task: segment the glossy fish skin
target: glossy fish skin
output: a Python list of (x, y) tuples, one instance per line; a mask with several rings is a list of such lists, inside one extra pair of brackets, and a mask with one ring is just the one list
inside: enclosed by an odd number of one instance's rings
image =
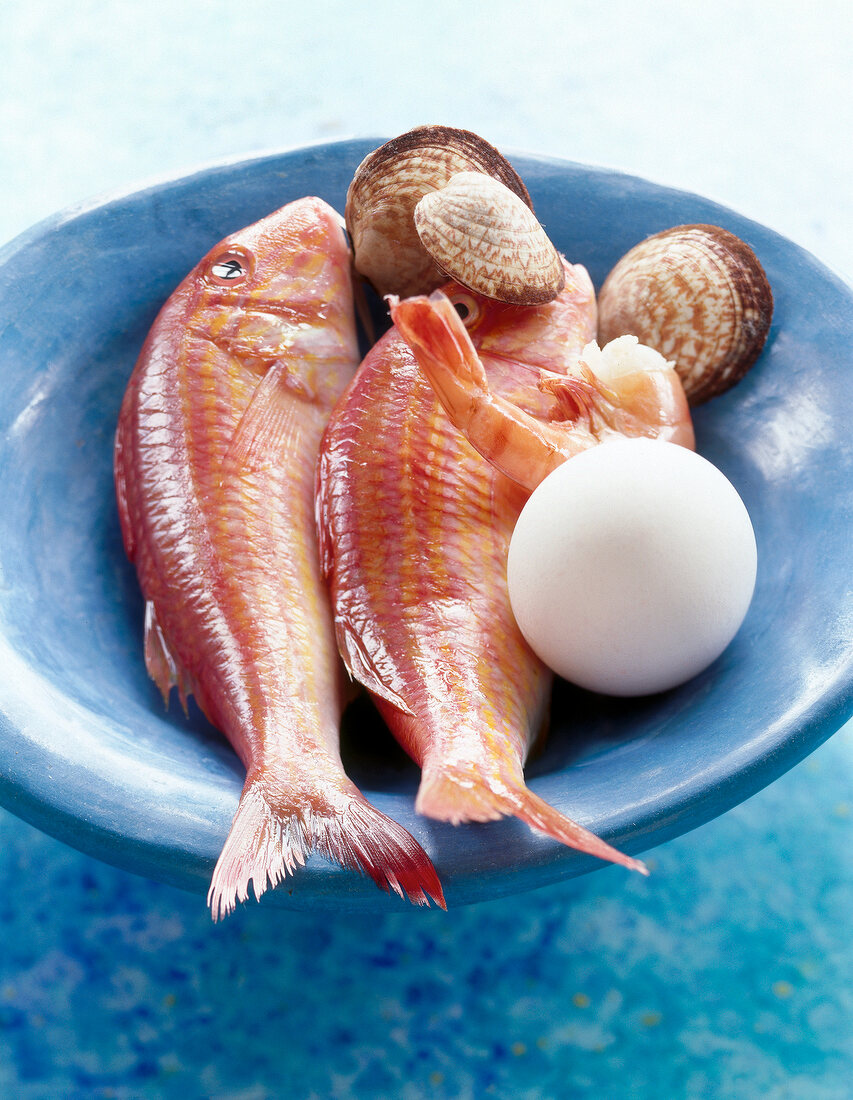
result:
[[(511, 613), (504, 574), (509, 538), (527, 494), (478, 455), (448, 419), (405, 342), (393, 328), (371, 350), (329, 422), (320, 451), (317, 506), (323, 566), (330, 585), (339, 647), (351, 674), (369, 689), (391, 731), (423, 770), (415, 809), (430, 817), (456, 823), (514, 815), (571, 846), (639, 869), (643, 868), (549, 806), (525, 787), (522, 764), (545, 721), (553, 676), (527, 646)], [(565, 372), (595, 331), (595, 298), (586, 270), (567, 265), (567, 288), (551, 304), (525, 309), (493, 303), (451, 285), (443, 288), (457, 307), (467, 313), (466, 324), (498, 392), (543, 416), (552, 400), (536, 388), (541, 368)]]
[(319, 568), (313, 505), (317, 451), (329, 413), (356, 369), (358, 360), (351, 291), (349, 253), (338, 215), (319, 198), (298, 200), (219, 244), (189, 275), (164, 306), (149, 335), (125, 393), (116, 439), (115, 474), (123, 537), (146, 600), (145, 660), (165, 698), (176, 684), (183, 700), (191, 691), (206, 715), (230, 740), (248, 771), (240, 803), (214, 873), (208, 900), (215, 920), (247, 898), (250, 881), (257, 896), (303, 863), (312, 849), (371, 876), (378, 885), (423, 904), (443, 897), (429, 858), (407, 832), (368, 804), (343, 771), (337, 742), (345, 692), (326, 592)]

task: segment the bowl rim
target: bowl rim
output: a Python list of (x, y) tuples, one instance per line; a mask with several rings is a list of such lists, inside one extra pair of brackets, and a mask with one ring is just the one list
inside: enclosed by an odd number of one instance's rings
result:
[[(217, 852), (216, 839), (231, 820), (233, 789), (226, 784), (217, 800), (195, 821), (192, 842), (186, 847), (146, 842), (144, 827), (132, 838), (117, 828), (114, 809), (93, 803), (82, 817), (58, 792), (48, 801), (40, 774), (48, 764), (43, 743), (26, 735), (33, 726), (22, 713), (8, 714), (5, 697), (0, 704), (0, 804), (40, 829), (107, 863), (202, 893)], [(600, 834), (633, 854), (687, 832), (756, 793), (819, 746), (853, 715), (853, 675), (804, 709), (798, 730), (782, 738), (765, 737), (744, 752), (741, 772), (726, 770), (727, 757), (719, 758), (705, 770), (703, 785), (694, 784), (669, 806), (635, 815), (628, 828), (624, 806), (604, 819)], [(210, 161), (182, 173), (160, 176), (128, 188), (116, 189), (66, 208), (36, 223), (0, 247), (0, 287), (11, 261), (45, 238), (106, 215), (121, 204), (133, 204), (210, 178), (212, 174), (251, 173), (306, 154), (331, 155), (355, 162), (386, 138), (352, 137), (316, 142)], [(523, 864), (515, 874), (490, 859), (491, 842), (520, 844), (516, 822), (501, 822), (482, 828), (471, 838), (473, 857), (482, 863), (476, 882), (460, 883), (456, 902), (453, 888), (447, 891), (452, 905), (519, 892), (603, 867), (596, 861), (533, 836), (522, 838)], [(530, 177), (537, 167), (547, 174), (576, 174), (617, 183), (628, 190), (649, 189), (661, 198), (696, 204), (752, 231), (763, 242), (794, 250), (839, 291), (850, 297), (850, 285), (810, 253), (782, 235), (707, 198), (614, 169), (509, 148), (505, 154)], [(283, 890), (271, 891), (272, 901), (298, 907), (384, 909), (398, 905), (368, 883), (325, 863), (309, 866)], [(454, 873), (442, 871), (440, 854), (449, 834), (447, 828), (399, 813), (396, 797), (369, 791), (370, 798), (418, 836), (450, 883)], [(0, 621), (0, 649), (6, 649), (7, 668), (15, 664)], [(546, 776), (530, 781), (544, 791), (554, 785)]]

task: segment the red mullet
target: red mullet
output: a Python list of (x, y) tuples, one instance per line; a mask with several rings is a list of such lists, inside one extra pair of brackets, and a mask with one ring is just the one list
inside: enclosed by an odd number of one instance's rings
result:
[(419, 904), (444, 903), (438, 878), (426, 854), (408, 832), (370, 805), (344, 773), (337, 743), (345, 690), (326, 591), (320, 572), (314, 518), (315, 470), (320, 438), (331, 410), (355, 371), (358, 359), (353, 313), (349, 255), (339, 216), (319, 198), (301, 199), (220, 243), (188, 276), (165, 305), (148, 336), (124, 397), (116, 440), (115, 476), (124, 542), (145, 596), (145, 661), (165, 699), (176, 685), (184, 703), (191, 692), (208, 719), (229, 738), (247, 770), (241, 799), (213, 875), (207, 902), (217, 920), (247, 898), (250, 881), (257, 897), (303, 863), (311, 850), (368, 875), (379, 885)]
[[(645, 868), (554, 809), (526, 787), (522, 769), (529, 747), (544, 726), (553, 676), (526, 645), (511, 613), (505, 578), (507, 544), (527, 493), (481, 458), (451, 423), (398, 330), (392, 328), (370, 352), (331, 418), (321, 446), (317, 504), (323, 566), (330, 584), (339, 647), (351, 674), (368, 688), (395, 737), (423, 769), (415, 809), (430, 817), (450, 822), (487, 821), (511, 814), (570, 846), (641, 871)], [(592, 285), (584, 268), (566, 265), (567, 287), (553, 303), (525, 309), (493, 303), (451, 285), (443, 289), (459, 311), (497, 392), (536, 416), (545, 414), (554, 401), (537, 388), (541, 369), (565, 374), (594, 334), (596, 309)]]

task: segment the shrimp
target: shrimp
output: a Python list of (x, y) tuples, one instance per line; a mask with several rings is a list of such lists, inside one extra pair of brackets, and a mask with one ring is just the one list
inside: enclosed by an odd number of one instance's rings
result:
[(390, 300), (392, 318), (452, 422), (485, 459), (510, 478), (531, 492), (551, 471), (576, 454), (608, 439), (640, 436), (657, 438), (695, 449), (694, 429), (682, 383), (672, 364), (631, 336), (620, 337), (602, 350), (593, 340), (584, 347), (573, 373), (561, 374), (541, 368), (537, 388), (554, 400), (547, 418), (534, 415), (492, 388), (485, 369), (463, 321), (449, 298), (439, 290), (430, 295)]

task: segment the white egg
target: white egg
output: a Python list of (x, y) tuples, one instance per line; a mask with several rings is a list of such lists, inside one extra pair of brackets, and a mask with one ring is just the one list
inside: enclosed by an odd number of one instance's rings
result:
[(700, 672), (718, 657), (736, 634), (748, 610), (755, 584), (757, 560), (755, 536), (747, 510), (731, 482), (706, 459), (678, 445), (645, 438), (604, 443), (570, 459), (550, 474), (533, 492), (519, 518), (511, 540), (508, 562), (509, 596), (516, 619), (531, 648), (560, 676), (590, 690), (616, 695), (639, 695), (670, 689)]

